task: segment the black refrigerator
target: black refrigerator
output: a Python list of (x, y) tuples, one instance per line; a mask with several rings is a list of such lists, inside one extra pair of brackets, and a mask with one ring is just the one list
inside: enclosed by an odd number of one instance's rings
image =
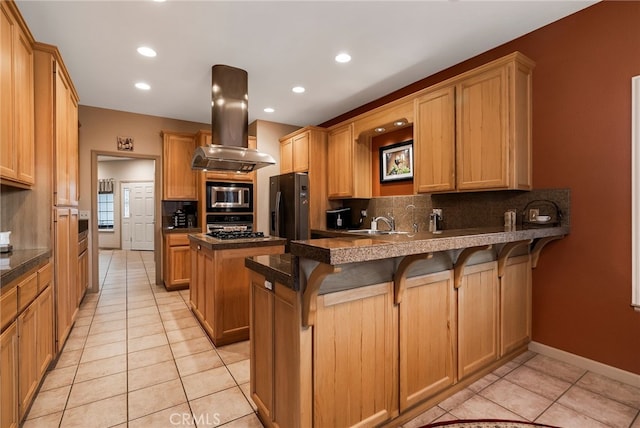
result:
[(304, 240), (309, 239), (309, 196), (308, 175), (305, 173), (289, 173), (270, 177), (270, 190), (269, 209), (270, 213), (269, 230), (269, 235), (287, 238), (286, 252), (290, 246), (288, 245), (291, 240)]

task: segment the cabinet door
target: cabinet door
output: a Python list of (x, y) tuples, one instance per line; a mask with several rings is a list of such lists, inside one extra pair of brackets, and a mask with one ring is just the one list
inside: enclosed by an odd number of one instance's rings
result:
[(289, 139), (280, 143), (280, 173), (283, 174), (289, 173), (293, 171), (293, 139)]
[(191, 268), (189, 290), (189, 302), (191, 307), (193, 311), (197, 311), (198, 294), (199, 290), (197, 285), (199, 281), (198, 266), (198, 248), (197, 244), (193, 243), (190, 246), (190, 254)]
[(85, 250), (80, 254), (78, 258), (77, 273), (77, 304), (79, 305), (83, 298), (85, 294), (88, 287), (88, 251)]
[(55, 297), (56, 315), (56, 324), (57, 328), (56, 333), (58, 351), (62, 348), (71, 328), (71, 318), (73, 309), (70, 303), (71, 299), (70, 286), (71, 281), (70, 272), (70, 242), (69, 242), (71, 218), (69, 209), (65, 208), (54, 209), (55, 233), (54, 262), (54, 269), (56, 293)]
[(30, 42), (20, 28), (16, 26), (14, 44), (14, 83), (15, 91), (14, 95), (15, 115), (15, 130), (14, 135), (17, 151), (17, 180), (26, 184), (35, 184), (34, 155), (34, 56)]
[(193, 136), (189, 135), (165, 133), (163, 145), (163, 199), (168, 200), (197, 200), (197, 175), (191, 168), (191, 161), (195, 148), (195, 144)]
[(37, 339), (38, 335), (37, 314), (37, 305), (32, 303), (18, 318), (18, 354), (20, 357), (18, 361), (18, 383), (19, 413), (20, 419), (24, 415), (35, 393), (38, 383), (39, 368), (37, 358)]
[(452, 272), (451, 270), (407, 279), (405, 292), (399, 308), (400, 372), (400, 411), (405, 410), (455, 383), (455, 365), (454, 361), (456, 312)]
[(167, 288), (181, 286), (189, 284), (191, 271), (190, 250), (189, 246), (173, 246), (168, 248), (168, 278)]
[(68, 166), (69, 170), (68, 175), (69, 199), (70, 199), (69, 205), (77, 206), (79, 197), (79, 166), (78, 123), (78, 107), (72, 91), (68, 91), (67, 112), (66, 116), (67, 120), (67, 146)]
[(267, 421), (273, 421), (274, 379), (274, 293), (265, 287), (265, 277), (255, 273), (251, 273), (250, 284), (251, 293), (250, 298), (250, 341), (251, 363), (251, 397), (258, 408), (260, 416)]
[(466, 267), (458, 293), (458, 375), (460, 380), (494, 361), (498, 358), (497, 336), (498, 332), (498, 299), (497, 262), (490, 262)]
[(292, 140), (293, 149), (292, 156), (292, 167), (294, 172), (307, 172), (309, 169), (309, 132), (304, 132), (303, 134), (293, 137)]
[(509, 113), (507, 67), (500, 67), (479, 74), (461, 82), (457, 88), (457, 170), (457, 189), (464, 190), (500, 189), (508, 187), (509, 143)]
[(13, 322), (0, 336), (0, 394), (2, 398), (0, 401), (0, 426), (4, 428), (9, 427), (13, 428), (18, 426), (18, 400), (17, 393), (18, 389), (17, 376), (18, 372), (17, 361), (18, 336), (17, 335), (17, 322)]
[(0, 58), (0, 134), (1, 141), (0, 148), (0, 175), (4, 178), (17, 179), (17, 149), (14, 143), (14, 116), (15, 114), (13, 96), (13, 59), (11, 53), (13, 52), (15, 20), (3, 1), (0, 5), (0, 47), (2, 54)]
[(71, 177), (71, 163), (72, 159), (69, 159), (69, 143), (68, 139), (69, 127), (69, 121), (68, 117), (69, 111), (68, 103), (70, 99), (70, 87), (60, 67), (56, 65), (55, 80), (55, 107), (54, 111), (55, 119), (55, 137), (54, 160), (55, 175), (56, 179), (55, 186), (55, 205), (71, 205), (71, 198), (69, 186), (69, 181)]
[(43, 291), (35, 302), (37, 313), (37, 339), (36, 348), (37, 378), (39, 381), (46, 372), (53, 357), (54, 338), (53, 325), (53, 300), (52, 287), (49, 286)]
[(322, 397), (314, 402), (314, 426), (325, 427), (377, 426), (397, 413), (397, 379), (393, 376), (397, 365), (397, 338), (393, 332), (397, 326), (394, 315), (392, 283), (383, 283), (351, 290), (318, 296), (316, 318), (314, 326), (314, 397)]
[(500, 357), (529, 342), (531, 337), (531, 266), (529, 255), (508, 258), (500, 284), (500, 343)]
[(328, 156), (327, 169), (328, 191), (328, 197), (336, 199), (343, 198), (352, 197), (354, 193), (354, 179), (353, 126), (350, 124), (335, 129), (330, 132), (328, 138)]
[(415, 104), (416, 113), (414, 127), (415, 174), (414, 179), (414, 189), (416, 193), (422, 193), (455, 190), (455, 87), (448, 87), (424, 95), (416, 99)]

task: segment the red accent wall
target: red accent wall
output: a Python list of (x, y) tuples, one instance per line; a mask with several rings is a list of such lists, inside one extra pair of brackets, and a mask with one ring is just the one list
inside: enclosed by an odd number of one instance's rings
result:
[(414, 139), (413, 138), (413, 127), (409, 126), (401, 129), (376, 136), (372, 138), (372, 192), (373, 196), (413, 195), (413, 180), (394, 182), (380, 183), (380, 165), (379, 148)]
[(549, 244), (542, 252), (538, 266), (533, 272), (533, 340), (640, 375), (640, 313), (630, 308), (631, 294), (631, 77), (640, 73), (640, 1), (604, 1), (400, 90), (383, 98), (323, 124), (329, 125), (472, 68), (517, 50), (536, 61), (533, 80), (533, 179), (535, 188), (571, 188), (571, 234), (563, 240)]

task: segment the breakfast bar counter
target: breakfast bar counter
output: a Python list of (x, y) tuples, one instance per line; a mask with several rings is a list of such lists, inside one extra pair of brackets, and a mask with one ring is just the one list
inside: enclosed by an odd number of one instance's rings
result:
[(311, 426), (399, 426), (446, 398), (466, 387), (526, 350), (531, 338), (532, 269), (537, 265), (539, 255), (544, 246), (569, 234), (571, 228), (563, 226), (509, 230), (494, 228), (447, 230), (440, 234), (424, 233), (376, 234), (365, 231), (312, 231), (323, 238), (291, 242), (291, 254), (256, 256), (244, 259), (250, 271), (251, 397), (256, 404), (261, 421), (266, 427)]

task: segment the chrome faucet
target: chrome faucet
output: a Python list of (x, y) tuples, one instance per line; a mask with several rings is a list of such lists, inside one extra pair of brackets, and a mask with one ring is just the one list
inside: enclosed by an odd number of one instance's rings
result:
[(372, 218), (371, 222), (372, 224), (372, 229), (377, 229), (377, 223), (378, 221), (382, 221), (388, 225), (391, 231), (395, 231), (395, 220), (393, 216), (389, 215), (389, 218), (382, 216)]

